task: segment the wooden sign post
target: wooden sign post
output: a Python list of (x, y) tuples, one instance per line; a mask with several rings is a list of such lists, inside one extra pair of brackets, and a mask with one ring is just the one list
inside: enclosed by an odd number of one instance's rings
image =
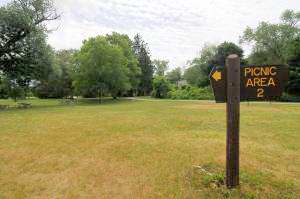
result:
[(226, 92), (227, 100), (226, 98), (227, 104), (226, 108), (227, 126), (227, 135), (226, 158), (226, 186), (229, 188), (233, 188), (239, 185), (239, 134), (240, 112), (240, 58), (236, 54), (228, 56), (226, 62), (226, 66), (225, 70), (227, 75), (226, 76)]
[(226, 108), (227, 126), (226, 164), (226, 184), (228, 188), (234, 188), (239, 185), (239, 134), (240, 112), (240, 101), (251, 100), (259, 101), (274, 100), (280, 98), (288, 81), (289, 71), (287, 65), (262, 65), (258, 66), (254, 65), (248, 66), (240, 66), (240, 58), (234, 54), (228, 56), (226, 60), (226, 64), (225, 68), (221, 66), (214, 66), (210, 74), (210, 79), (216, 102), (219, 103), (226, 102), (227, 104)]

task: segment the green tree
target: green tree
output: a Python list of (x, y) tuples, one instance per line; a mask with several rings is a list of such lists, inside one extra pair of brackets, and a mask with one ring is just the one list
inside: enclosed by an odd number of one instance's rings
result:
[(122, 48), (124, 56), (126, 57), (127, 61), (127, 66), (130, 72), (128, 74), (131, 87), (130, 91), (130, 95), (136, 95), (136, 94), (140, 80), (139, 78), (141, 74), (141, 69), (142, 68), (138, 67), (138, 62), (137, 58), (134, 53), (133, 44), (129, 37), (127, 35), (114, 32), (110, 35), (106, 35), (107, 40), (113, 45), (116, 45)]
[(261, 22), (258, 27), (253, 29), (249, 27), (246, 28), (243, 35), (240, 39), (240, 43), (249, 43), (254, 45), (249, 61), (252, 64), (280, 64), (287, 63), (289, 58), (288, 49), (291, 44), (300, 33), (300, 29), (297, 26), (300, 20), (300, 12), (295, 12), (290, 10), (286, 10), (281, 17), (281, 22), (277, 24), (272, 24), (268, 22)]
[(193, 86), (197, 86), (198, 87), (202, 85), (206, 85), (208, 83), (204, 83), (208, 80), (205, 80), (203, 81), (204, 78), (201, 78), (200, 75), (202, 72), (199, 66), (192, 65), (185, 70), (183, 75), (183, 79), (187, 81), (187, 83)]
[(73, 79), (73, 71), (72, 73), (74, 63), (73, 58), (76, 50), (63, 50), (55, 52), (52, 49), (52, 62), (47, 64), (48, 67), (45, 69), (44, 74), (39, 80), (39, 81), (35, 86), (35, 93), (38, 97), (43, 98), (52, 98), (73, 97), (73, 85), (72, 87)]
[(139, 66), (141, 70), (140, 81), (138, 91), (140, 95), (148, 95), (151, 93), (152, 87), (152, 82), (154, 71), (154, 67), (151, 61), (150, 57), (150, 53), (146, 43), (144, 42), (139, 34), (138, 34), (134, 37), (133, 48), (134, 52), (138, 60), (138, 66)]
[(300, 18), (300, 11), (296, 12), (291, 10), (287, 10), (282, 13), (280, 23), (274, 24), (266, 22), (261, 22), (258, 27), (253, 29), (249, 27), (246, 28), (243, 35), (240, 39), (240, 43), (249, 43), (253, 44), (252, 54), (248, 58), (248, 62), (251, 64), (289, 64), (290, 74), (290, 79), (286, 89), (287, 93), (300, 95), (300, 80), (299, 57), (300, 51), (299, 47), (300, 35), (300, 30), (299, 26)]
[[(25, 62), (26, 64), (35, 62), (35, 53), (38, 49), (40, 40), (45, 40), (44, 34), (46, 31), (46, 27), (44, 24), (45, 21), (55, 20), (55, 19), (59, 18), (54, 8), (51, 0), (18, 0), (8, 4), (0, 8), (0, 46), (1, 44), (0, 53), (0, 69), (5, 73), (14, 73), (22, 67), (15, 67)], [(10, 69), (14, 68), (14, 70)]]
[(242, 48), (231, 42), (226, 42), (226, 41), (217, 46), (216, 53), (214, 56), (213, 63), (220, 66), (225, 66), (226, 58), (231, 54), (237, 54), (242, 60), (243, 56), (243, 52)]
[(236, 54), (243, 58), (243, 51), (240, 47), (235, 44), (231, 42), (226, 42), (226, 41), (217, 46), (213, 45), (205, 45), (201, 51), (200, 56), (192, 60), (189, 64), (189, 66), (184, 73), (184, 79), (190, 84), (194, 86), (203, 87), (209, 86), (210, 84), (209, 75), (214, 65), (215, 66), (223, 66), (225, 65), (225, 61), (228, 55), (232, 54)]
[(290, 94), (296, 95), (300, 95), (300, 36), (297, 38), (292, 42), (290, 44), (288, 47), (289, 61), (288, 61), (290, 73), (289, 77), (289, 81), (287, 87), (287, 92)]
[(8, 80), (3, 76), (0, 75), (0, 99), (5, 99), (9, 98), (9, 83), (8, 81), (10, 80)]
[(178, 85), (178, 83), (181, 79), (182, 81), (182, 71), (180, 67), (176, 67), (176, 68), (167, 73), (166, 77), (168, 81), (169, 81), (174, 84), (176, 84), (177, 87)]
[(152, 96), (156, 98), (167, 98), (168, 93), (171, 89), (171, 86), (167, 79), (163, 76), (155, 76), (153, 80), (153, 87)]
[(123, 53), (123, 49), (117, 45), (111, 44), (106, 37), (102, 36), (98, 36), (85, 41), (80, 50), (76, 56), (75, 79), (75, 85), (76, 89), (82, 93), (87, 92), (85, 91), (96, 93), (101, 98), (105, 91), (115, 98), (117, 97), (119, 93), (126, 91), (130, 89), (129, 72), (130, 72), (127, 66), (127, 59)]
[(195, 58), (188, 64), (189, 66), (184, 72), (183, 78), (190, 84), (194, 86), (201, 87), (205, 87), (209, 85), (210, 83), (209, 78), (209, 74), (212, 69), (217, 52), (217, 46), (213, 45), (210, 45), (206, 44), (202, 49), (200, 53), (200, 56)]
[(164, 76), (166, 71), (167, 71), (169, 66), (168, 67), (169, 61), (165, 60), (163, 60), (155, 59), (154, 61), (153, 59), (154, 71), (155, 69), (155, 74), (159, 76)]
[(31, 81), (39, 78), (40, 72), (44, 70), (41, 64), (47, 58), (43, 57), (47, 53), (46, 34), (47, 30), (44, 22), (57, 19), (60, 16), (56, 13), (51, 0), (15, 0), (0, 8), (0, 70), (2, 75), (6, 77), (14, 88), (23, 88), (26, 92)]

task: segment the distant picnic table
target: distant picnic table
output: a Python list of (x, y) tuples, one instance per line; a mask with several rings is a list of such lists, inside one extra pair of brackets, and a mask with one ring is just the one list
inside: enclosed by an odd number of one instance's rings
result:
[(70, 105), (75, 103), (76, 102), (72, 99), (64, 99), (60, 102), (63, 104), (67, 104)]
[(29, 103), (18, 103), (18, 106), (16, 107), (21, 108), (30, 108), (31, 106), (31, 104)]
[(0, 110), (4, 110), (9, 108), (9, 105), (0, 105)]

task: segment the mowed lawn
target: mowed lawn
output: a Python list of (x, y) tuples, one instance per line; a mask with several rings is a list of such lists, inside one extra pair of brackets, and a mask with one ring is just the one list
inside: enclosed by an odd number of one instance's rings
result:
[[(241, 108), (240, 153), (241, 187), (236, 190), (227, 190), (221, 182), (225, 171), (225, 151), (226, 143), (225, 104), (203, 101), (132, 101), (128, 100), (108, 101), (103, 104), (86, 101), (75, 105), (63, 104), (57, 100), (32, 100), (33, 107), (28, 109), (8, 109), (0, 112), (0, 198), (191, 198), (300, 198), (300, 104), (260, 103), (242, 103)], [(14, 104), (10, 101), (1, 100), (0, 104)]]

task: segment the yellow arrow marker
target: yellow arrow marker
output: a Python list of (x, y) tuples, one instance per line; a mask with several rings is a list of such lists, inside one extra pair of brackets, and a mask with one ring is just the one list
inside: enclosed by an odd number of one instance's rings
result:
[(212, 76), (215, 80), (216, 81), (222, 80), (221, 79), (221, 72), (217, 71), (216, 70)]

